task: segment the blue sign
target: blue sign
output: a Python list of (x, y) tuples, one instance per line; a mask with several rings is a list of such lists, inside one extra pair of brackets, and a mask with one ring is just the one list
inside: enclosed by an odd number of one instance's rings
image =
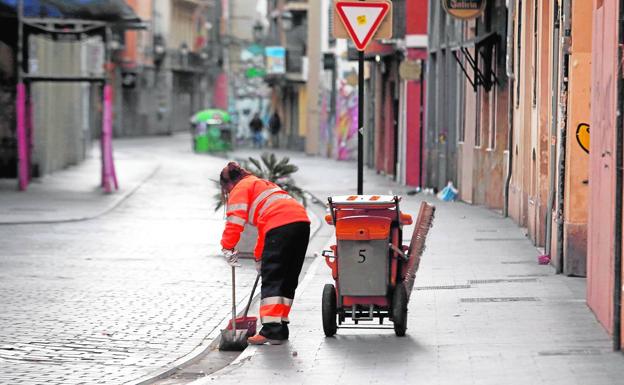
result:
[(282, 74), (286, 74), (286, 51), (284, 47), (278, 46), (265, 47), (266, 66), (266, 70), (268, 75)]

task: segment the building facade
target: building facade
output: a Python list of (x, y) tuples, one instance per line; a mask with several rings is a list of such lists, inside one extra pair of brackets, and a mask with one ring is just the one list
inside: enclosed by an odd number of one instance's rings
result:
[(506, 7), (503, 1), (488, 1), (483, 13), (479, 18), (465, 21), (453, 17), (446, 13), (439, 1), (431, 1), (429, 11), (430, 29), (429, 40), (427, 109), (427, 134), (426, 139), (427, 159), (426, 178), (428, 188), (441, 189), (450, 181), (459, 189), (460, 199), (466, 202), (481, 205), (497, 210), (502, 210), (504, 205), (503, 199), (508, 165), (509, 104), (510, 84), (506, 72)]
[(159, 135), (188, 130), (190, 117), (197, 111), (213, 104), (213, 91), (220, 75), (223, 71), (223, 58), (221, 25), (223, 11), (221, 2), (210, 2), (182, 0), (157, 0), (152, 2), (129, 0), (128, 3), (147, 24), (147, 28), (140, 31), (129, 31), (125, 33), (122, 46), (116, 57), (117, 67), (115, 73), (119, 92), (116, 99), (118, 113), (115, 122), (115, 135), (122, 136)]
[(618, 65), (622, 59), (621, 47), (624, 37), (622, 29), (618, 27), (623, 5), (621, 1), (611, 0), (594, 0), (591, 4), (590, 16), (593, 16), (593, 34), (591, 54), (591, 126), (592, 138), (589, 151), (590, 164), (588, 242), (588, 303), (602, 325), (613, 335), (615, 348), (622, 348), (623, 332), (621, 323), (622, 315), (622, 228), (622, 109), (624, 86), (622, 82), (622, 67)]
[(621, 348), (622, 246), (622, 120), (620, 112), (622, 101), (621, 53), (617, 48), (624, 38), (617, 24), (621, 5), (619, 1), (521, 0), (487, 0), (483, 13), (471, 21), (452, 18), (437, 0), (430, 3), (426, 149), (426, 186), (440, 188), (450, 180), (458, 186), (461, 200), (499, 210), (527, 230), (527, 235), (558, 272), (571, 276), (587, 277), (587, 303), (603, 326), (613, 335), (615, 348)]

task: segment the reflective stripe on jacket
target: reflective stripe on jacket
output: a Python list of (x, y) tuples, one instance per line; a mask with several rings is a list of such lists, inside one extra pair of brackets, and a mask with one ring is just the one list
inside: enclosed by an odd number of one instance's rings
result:
[(272, 229), (291, 223), (300, 222), (310, 222), (304, 207), (274, 183), (252, 176), (247, 176), (237, 183), (229, 194), (226, 209), (226, 223), (221, 242), (222, 247), (226, 249), (233, 249), (237, 244), (246, 223), (250, 223), (258, 228), (258, 238), (254, 252), (256, 260), (260, 259), (264, 244), (265, 234)]

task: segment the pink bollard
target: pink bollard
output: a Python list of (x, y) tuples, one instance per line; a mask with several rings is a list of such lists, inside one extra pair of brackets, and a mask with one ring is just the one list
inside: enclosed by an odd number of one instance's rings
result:
[(107, 83), (104, 87), (103, 104), (103, 122), (101, 143), (102, 151), (102, 161), (103, 165), (102, 170), (102, 187), (106, 193), (112, 193), (113, 187), (118, 188), (115, 174), (112, 150), (112, 87)]
[(24, 191), (27, 189), (29, 181), (29, 171), (28, 148), (29, 144), (26, 123), (26, 88), (24, 83), (18, 83), (17, 86), (16, 114), (17, 114), (17, 127), (16, 131), (17, 135), (18, 165), (18, 184), (19, 190)]

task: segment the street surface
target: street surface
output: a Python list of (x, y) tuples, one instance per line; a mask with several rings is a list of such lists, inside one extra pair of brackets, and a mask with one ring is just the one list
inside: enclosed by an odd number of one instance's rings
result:
[[(70, 223), (0, 225), (0, 384), (111, 384), (138, 383), (181, 364), (212, 343), (230, 310), (229, 268), (218, 255), (223, 213), (212, 211), (214, 187), (208, 178), (215, 178), (226, 160), (191, 154), (187, 136), (118, 141), (119, 167), (123, 167), (123, 159), (142, 159), (153, 167), (136, 174), (131, 193), (95, 219)], [(428, 195), (406, 196), (407, 189), (367, 170), (365, 174), (365, 192), (403, 195), (402, 209), (415, 216), (422, 198), (434, 202), (438, 209), (410, 304), (407, 337), (398, 339), (391, 330), (339, 330), (336, 338), (325, 338), (322, 332), (320, 302), (323, 284), (331, 281), (330, 271), (319, 257), (312, 260), (293, 305), (290, 343), (282, 346), (250, 347), (232, 364), (192, 383), (200, 384), (524, 384), (607, 385), (624, 383), (624, 356), (612, 352), (609, 338), (585, 304), (585, 280), (555, 275), (552, 267), (537, 265), (537, 252), (515, 223), (488, 210), (459, 203), (443, 203)], [(355, 164), (285, 152), (301, 169), (296, 178), (299, 184), (323, 201), (328, 195), (351, 193), (356, 185)], [(239, 273), (239, 300), (244, 303), (255, 273), (248, 260)], [(24, 201), (4, 200), (23, 220), (36, 219), (37, 213), (17, 210)], [(188, 378), (161, 379), (159, 384), (187, 383), (202, 375), (197, 371)], [(233, 159), (259, 154), (255, 151), (238, 151)], [(235, 357), (231, 355), (216, 360), (221, 367)], [(404, 232), (407, 243), (413, 229), (407, 226)], [(88, 199), (102, 199), (93, 193)]]
[[(216, 329), (231, 309), (230, 270), (219, 255), (219, 242), (223, 224), (223, 211), (214, 213), (212, 197), (216, 190), (209, 178), (217, 178), (226, 160), (191, 154), (189, 137), (184, 136), (119, 141), (117, 166), (120, 171), (120, 183), (124, 189), (124, 160), (140, 159), (158, 170), (115, 209), (93, 220), (68, 223), (0, 226), (0, 368), (0, 384), (93, 384), (97, 383), (118, 384), (137, 379), (159, 371), (195, 349), (198, 345), (210, 343)], [(242, 301), (246, 299), (255, 275), (253, 268), (240, 269), (238, 298)], [(19, 219), (37, 220), (39, 212), (17, 209), (29, 206), (22, 196), (20, 201), (3, 201), (3, 205), (17, 205), (7, 212), (18, 213)], [(97, 192), (98, 168), (90, 180), (74, 181), (76, 190), (87, 188)], [(111, 198), (97, 193), (83, 194), (83, 198), (97, 202)], [(89, 202), (82, 202), (82, 209), (88, 210)], [(149, 175), (153, 172), (147, 169), (141, 175)], [(38, 194), (36, 198), (45, 199), (45, 194)]]

